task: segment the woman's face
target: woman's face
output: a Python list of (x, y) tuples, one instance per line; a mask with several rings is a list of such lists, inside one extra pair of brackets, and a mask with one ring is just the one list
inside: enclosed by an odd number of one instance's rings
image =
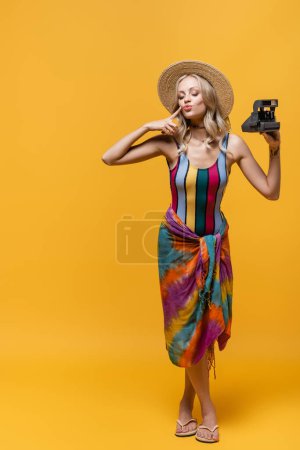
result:
[[(203, 118), (206, 112), (206, 105), (205, 105), (202, 97), (201, 88), (198, 84), (198, 82), (193, 76), (188, 76), (181, 81), (178, 86), (178, 91), (177, 95), (178, 101), (178, 105), (182, 107), (181, 111), (186, 118), (190, 119), (194, 119)], [(188, 106), (191, 108), (185, 110), (184, 107)]]

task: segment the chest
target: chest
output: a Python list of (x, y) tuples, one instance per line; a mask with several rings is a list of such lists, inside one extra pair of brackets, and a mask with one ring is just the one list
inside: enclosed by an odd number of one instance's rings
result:
[(226, 167), (226, 153), (220, 152), (216, 160), (208, 168), (199, 168), (193, 165), (190, 160), (183, 151), (178, 157), (177, 163), (174, 168), (170, 170), (170, 180), (172, 185), (175, 186), (178, 191), (192, 191), (202, 192), (210, 189), (212, 192), (220, 189), (226, 185), (228, 178)]

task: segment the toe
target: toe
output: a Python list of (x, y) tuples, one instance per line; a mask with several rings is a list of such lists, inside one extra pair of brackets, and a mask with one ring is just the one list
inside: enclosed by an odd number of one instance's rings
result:
[(199, 429), (197, 432), (197, 436), (202, 438), (203, 436), (204, 438), (202, 430), (203, 429)]
[(193, 422), (189, 424), (189, 431), (194, 431), (196, 429), (195, 424), (195, 422)]
[(203, 430), (204, 436), (206, 439), (209, 439), (210, 436), (208, 430), (204, 429), (206, 430)]
[(180, 426), (178, 423), (177, 426), (176, 431), (180, 433), (184, 433), (187, 431), (187, 427), (186, 425), (184, 426)]
[(201, 437), (199, 438), (204, 438), (210, 440), (214, 440), (219, 439), (218, 432), (217, 428), (212, 434), (209, 430), (202, 428), (201, 428), (197, 430), (197, 436)]
[(180, 433), (184, 433), (194, 431), (197, 429), (197, 425), (196, 422), (192, 421), (194, 422), (189, 422), (188, 424), (181, 426), (177, 421), (176, 428), (176, 432)]
[(191, 423), (186, 426), (186, 431), (193, 431), (195, 428), (193, 424), (194, 423)]

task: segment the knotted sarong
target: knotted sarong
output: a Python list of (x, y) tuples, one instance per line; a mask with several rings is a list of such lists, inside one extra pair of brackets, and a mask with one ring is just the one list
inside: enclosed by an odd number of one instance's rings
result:
[(216, 378), (214, 344), (217, 339), (219, 350), (223, 350), (231, 333), (232, 311), (232, 297), (233, 279), (228, 232), (229, 225), (222, 211), (222, 223), (218, 233), (205, 235), (201, 237), (193, 232), (179, 217), (170, 205), (160, 225), (158, 236), (158, 262), (160, 287), (164, 318), (164, 329), (166, 346), (171, 362), (180, 367), (189, 367), (196, 364), (205, 353), (207, 357), (208, 369), (214, 366), (214, 378)]

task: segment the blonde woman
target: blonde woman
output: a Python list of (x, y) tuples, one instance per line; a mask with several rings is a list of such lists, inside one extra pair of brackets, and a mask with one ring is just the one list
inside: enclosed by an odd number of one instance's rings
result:
[[(215, 369), (215, 359), (214, 344), (218, 343), (219, 351), (224, 349), (231, 333), (233, 280), (227, 220), (221, 208), (221, 203), (230, 175), (232, 165), (236, 163), (252, 186), (268, 200), (278, 200), (280, 192), (280, 132), (262, 133), (269, 147), (269, 167), (267, 175), (254, 158), (246, 142), (239, 136), (229, 132), (231, 127), (229, 117), (234, 98), (232, 88), (224, 74), (211, 65), (200, 61), (186, 60), (171, 64), (159, 75), (158, 92), (160, 99), (171, 115), (164, 119), (146, 123), (114, 144), (102, 157), (103, 162), (109, 165), (119, 165), (137, 163), (158, 156), (164, 156), (168, 166), (171, 192), (171, 203), (160, 226), (158, 238), (158, 269), (164, 317), (164, 327), (166, 346), (170, 360), (174, 365), (185, 368), (184, 381), (184, 390), (180, 403), (175, 436), (195, 436), (197, 440), (204, 442), (217, 442), (219, 438), (216, 410), (211, 398), (209, 388), (209, 374), (211, 366)], [(192, 415), (195, 395), (200, 402), (202, 421), (200, 426)], [(156, 130), (161, 133), (137, 145), (133, 143), (149, 131)]]

